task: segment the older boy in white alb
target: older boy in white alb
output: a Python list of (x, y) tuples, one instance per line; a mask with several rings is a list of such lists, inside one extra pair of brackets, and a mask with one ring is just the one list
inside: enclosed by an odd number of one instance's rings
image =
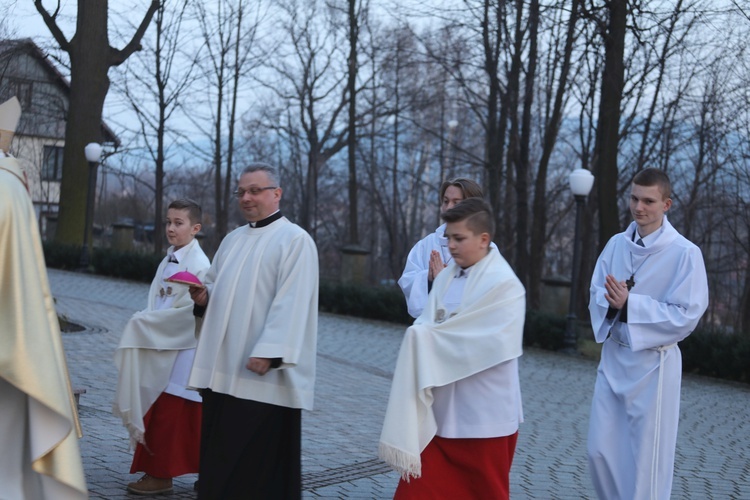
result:
[(635, 177), (632, 185), (630, 206), (634, 221), (625, 231), (612, 237), (598, 259), (592, 278), (589, 307), (596, 342), (604, 343), (593, 398), (588, 439), (589, 465), (595, 489), (600, 499), (669, 499), (672, 483), (679, 411), (682, 359), (677, 343), (689, 335), (697, 325), (708, 304), (707, 278), (701, 250), (672, 228), (665, 214), (671, 205), (669, 179), (662, 171), (647, 168)]

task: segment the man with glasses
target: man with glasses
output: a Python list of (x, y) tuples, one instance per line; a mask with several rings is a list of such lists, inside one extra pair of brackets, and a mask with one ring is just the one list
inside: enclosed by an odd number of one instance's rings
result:
[(318, 260), (316, 246), (309, 234), (282, 216), (279, 207), (282, 192), (276, 170), (267, 164), (252, 164), (242, 171), (236, 193), (240, 209), (248, 223), (226, 236), (219, 247), (202, 287), (191, 287), (191, 295), (196, 305), (196, 315), (204, 317), (189, 385), (203, 392), (203, 414), (198, 498), (301, 498), (301, 409), (312, 410), (316, 351), (318, 295)]

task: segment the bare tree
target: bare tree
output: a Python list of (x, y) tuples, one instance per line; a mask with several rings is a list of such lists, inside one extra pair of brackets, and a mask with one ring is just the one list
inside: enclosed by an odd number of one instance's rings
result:
[(347, 36), (349, 43), (349, 52), (347, 60), (347, 89), (348, 99), (347, 136), (348, 194), (349, 226), (348, 242), (353, 245), (359, 245), (360, 241), (358, 218), (358, 212), (359, 204), (358, 200), (357, 151), (357, 124), (358, 120), (357, 103), (359, 64), (359, 58), (360, 28), (363, 23), (363, 15), (367, 12), (361, 0), (347, 0), (347, 7), (346, 18), (348, 22)]
[[(550, 112), (546, 118), (542, 140), (542, 152), (537, 169), (536, 181), (534, 187), (533, 210), (533, 222), (531, 226), (530, 261), (535, 264), (531, 266), (529, 275), (530, 307), (536, 309), (542, 304), (540, 295), (542, 274), (545, 268), (546, 245), (548, 217), (547, 212), (547, 181), (551, 157), (556, 144), (563, 114), (563, 107), (568, 90), (568, 79), (570, 72), (573, 49), (577, 36), (576, 29), (581, 2), (577, 0), (571, 0), (561, 58), (557, 51), (552, 51), (553, 59), (550, 70), (554, 73), (559, 71)], [(551, 87), (548, 92), (552, 94)]]
[[(195, 76), (198, 47), (191, 47), (183, 31), (189, 4), (189, 0), (180, 0), (173, 2), (164, 1), (159, 7), (155, 16), (153, 38), (145, 37), (145, 49), (130, 61), (124, 77), (120, 81), (121, 89), (138, 119), (139, 129), (138, 133), (145, 149), (154, 166), (154, 227), (158, 228), (162, 219), (165, 188), (165, 167), (169, 158), (170, 143), (179, 140), (186, 141), (176, 125), (175, 113), (180, 111)], [(163, 247), (163, 231), (154, 230), (154, 253), (161, 254)]]
[(86, 198), (85, 193), (90, 173), (84, 154), (84, 146), (90, 142), (102, 142), (101, 128), (103, 107), (110, 83), (108, 72), (111, 67), (120, 65), (136, 51), (140, 49), (140, 41), (159, 5), (159, 0), (153, 0), (131, 39), (122, 50), (110, 46), (107, 33), (108, 10), (108, 0), (79, 0), (78, 4), (76, 33), (68, 40), (56, 22), (60, 9), (59, 1), (56, 10), (49, 12), (44, 6), (42, 0), (35, 0), (34, 5), (59, 46), (69, 55), (71, 76), (69, 116), (66, 125), (59, 217), (56, 240), (65, 243), (79, 243), (83, 241), (84, 231), (90, 232), (91, 228), (85, 228)]
[(235, 180), (234, 165), (236, 151), (235, 136), (239, 122), (239, 98), (242, 84), (250, 71), (261, 64), (262, 59), (256, 47), (260, 28), (267, 13), (266, 7), (260, 2), (251, 6), (243, 0), (222, 0), (216, 4), (194, 3), (204, 44), (204, 56), (201, 60), (205, 88), (201, 89), (207, 97), (208, 116), (198, 112), (192, 114), (192, 121), (212, 142), (211, 160), (214, 176), (214, 192), (215, 216), (213, 242), (215, 247), (227, 233), (232, 184)]
[(331, 11), (322, 10), (318, 1), (302, 2), (291, 0), (280, 5), (282, 12), (281, 29), (286, 35), (285, 43), (276, 49), (276, 57), (268, 63), (274, 71), (276, 79), (264, 78), (262, 82), (280, 98), (282, 107), (296, 110), (295, 119), (279, 126), (287, 136), (299, 136), (306, 150), (306, 164), (299, 184), (302, 196), (298, 223), (315, 237), (318, 224), (318, 180), (322, 169), (330, 159), (347, 145), (348, 128), (344, 127), (342, 115), (348, 104), (346, 60), (338, 43), (338, 30), (332, 29)]

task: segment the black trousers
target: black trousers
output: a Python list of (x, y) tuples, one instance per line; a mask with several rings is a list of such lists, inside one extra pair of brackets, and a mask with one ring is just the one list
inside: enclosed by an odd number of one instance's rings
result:
[(208, 390), (203, 391), (203, 407), (198, 498), (202, 500), (267, 500), (289, 500), (301, 498), (301, 410), (241, 399)]

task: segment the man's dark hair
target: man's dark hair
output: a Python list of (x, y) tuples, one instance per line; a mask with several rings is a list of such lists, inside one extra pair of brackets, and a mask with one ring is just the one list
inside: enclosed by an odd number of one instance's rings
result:
[(276, 187), (280, 187), (280, 181), (277, 169), (271, 165), (266, 163), (258, 162), (247, 165), (241, 172), (239, 177), (242, 177), (242, 175), (259, 171), (262, 171), (266, 173), (270, 182)]
[(659, 187), (664, 199), (670, 198), (672, 189), (670, 180), (667, 174), (662, 170), (655, 168), (646, 168), (637, 173), (633, 179), (633, 184), (647, 187), (655, 185)]
[(459, 177), (457, 178), (451, 179), (444, 181), (441, 185), (439, 195), (440, 193), (440, 202), (442, 203), (443, 198), (448, 187), (453, 186), (457, 187), (462, 191), (464, 199), (474, 197), (483, 198), (483, 194), (481, 186), (474, 181), (466, 178)]
[(188, 216), (192, 224), (197, 224), (201, 223), (202, 217), (202, 207), (196, 202), (187, 198), (181, 198), (173, 201), (169, 204), (168, 209), (188, 210)]
[(476, 197), (467, 198), (441, 214), (441, 218), (448, 223), (458, 222), (466, 220), (467, 227), (476, 235), (484, 233), (488, 233), (491, 239), (494, 237), (495, 227), (494, 219), (490, 205), (480, 198)]

